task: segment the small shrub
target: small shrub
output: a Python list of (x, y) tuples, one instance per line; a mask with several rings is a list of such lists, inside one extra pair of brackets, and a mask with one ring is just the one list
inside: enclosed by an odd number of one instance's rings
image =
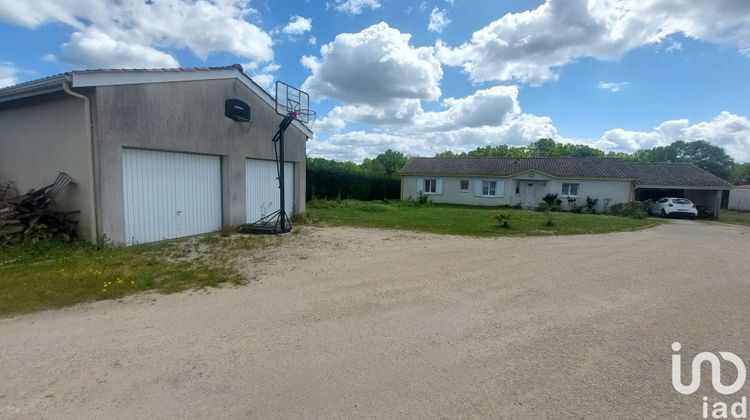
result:
[(416, 203), (417, 205), (424, 206), (430, 206), (432, 205), (432, 201), (429, 195), (426, 194), (422, 192), (420, 192), (417, 198)]
[(551, 205), (545, 202), (541, 202), (536, 206), (535, 211), (540, 212), (546, 212), (550, 211)]
[(520, 202), (510, 206), (512, 209), (516, 209), (519, 210), (523, 208), (522, 202), (521, 204)]
[(512, 213), (505, 211), (501, 212), (494, 216), (498, 222), (499, 226), (505, 228), (510, 228), (511, 226), (509, 221), (512, 217)]
[(558, 194), (547, 193), (543, 198), (543, 202), (547, 204), (548, 206), (561, 205), (562, 201), (558, 198)]
[(560, 203), (557, 203), (549, 207), (549, 211), (554, 212), (560, 212), (562, 211), (562, 207)]
[(595, 199), (590, 197), (591, 196), (587, 196), (586, 199), (585, 207), (587, 212), (594, 214), (596, 214), (596, 207), (598, 203), (599, 199)]
[(580, 205), (575, 205), (575, 204), (570, 208), (570, 212), (579, 214), (583, 212), (584, 206)]
[(550, 212), (546, 212), (547, 218), (544, 224), (545, 227), (551, 227), (555, 226), (555, 222), (552, 216), (552, 213)]
[(646, 217), (649, 208), (651, 204), (650, 200), (648, 201), (636, 201), (625, 203), (620, 203), (610, 206), (609, 210), (612, 215), (637, 219), (642, 219)]

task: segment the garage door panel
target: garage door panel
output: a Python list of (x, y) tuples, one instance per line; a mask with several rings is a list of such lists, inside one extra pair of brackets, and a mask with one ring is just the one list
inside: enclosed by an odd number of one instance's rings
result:
[[(275, 161), (252, 159), (246, 159), (246, 219), (249, 224), (279, 209), (279, 202), (278, 175)], [(285, 209), (288, 215), (293, 214), (294, 204), (294, 164), (290, 162), (285, 162)]]
[(127, 149), (123, 151), (123, 171), (126, 243), (143, 243), (204, 233), (219, 230), (221, 226), (221, 184), (220, 157), (213, 156)]

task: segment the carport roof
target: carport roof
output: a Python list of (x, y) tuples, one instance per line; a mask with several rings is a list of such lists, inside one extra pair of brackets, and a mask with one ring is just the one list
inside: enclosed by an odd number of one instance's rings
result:
[(718, 189), (732, 188), (730, 183), (692, 164), (676, 163), (646, 163), (630, 162), (615, 158), (573, 157), (498, 158), (488, 157), (486, 158), (413, 158), (400, 171), (400, 175), (488, 176), (506, 177), (530, 170), (534, 170), (559, 178), (594, 178), (623, 179), (635, 181), (637, 186), (660, 187), (658, 186), (687, 188), (694, 187), (714, 187)]

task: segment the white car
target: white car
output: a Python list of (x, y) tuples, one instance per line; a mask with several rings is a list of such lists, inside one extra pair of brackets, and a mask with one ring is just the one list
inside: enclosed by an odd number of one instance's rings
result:
[(697, 217), (698, 211), (695, 204), (689, 200), (684, 198), (664, 197), (656, 201), (649, 207), (649, 215), (658, 215), (662, 217), (677, 216), (687, 216), (693, 219)]

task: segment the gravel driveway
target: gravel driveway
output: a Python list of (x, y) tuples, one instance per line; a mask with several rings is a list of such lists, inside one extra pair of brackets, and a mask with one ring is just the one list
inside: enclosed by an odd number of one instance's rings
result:
[[(287, 235), (283, 247), (267, 250), (269, 261), (259, 269), (248, 261), (246, 275), (260, 279), (244, 286), (162, 296), (151, 294), (0, 320), (0, 417), (93, 418), (181, 418), (496, 417), (520, 418), (701, 417), (702, 395), (716, 400), (708, 379), (699, 393), (683, 397), (671, 388), (671, 342), (681, 341), (685, 367), (698, 351), (732, 351), (750, 363), (750, 228), (688, 221), (677, 221), (645, 231), (590, 236), (482, 239), (351, 228), (307, 228), (297, 235)], [(747, 384), (737, 395), (720, 397), (729, 402), (750, 394)], [(731, 370), (725, 369), (725, 383), (732, 383)]]

